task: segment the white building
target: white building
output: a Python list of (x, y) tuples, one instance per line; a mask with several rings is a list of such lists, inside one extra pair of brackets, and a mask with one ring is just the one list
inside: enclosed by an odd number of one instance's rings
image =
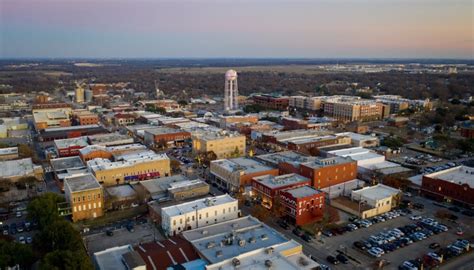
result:
[(225, 94), (224, 101), (224, 110), (227, 111), (237, 110), (238, 108), (238, 91), (237, 76), (237, 72), (234, 70), (228, 70), (225, 74), (225, 87), (224, 92), (225, 90), (224, 96)]
[(170, 236), (175, 235), (183, 231), (197, 228), (235, 219), (239, 216), (238, 201), (227, 194), (219, 196), (206, 198), (180, 204), (167, 207), (161, 208), (162, 227), (165, 233)]
[(352, 191), (352, 195), (351, 196), (352, 200), (357, 201), (361, 205), (367, 205), (370, 209), (359, 211), (361, 218), (368, 218), (377, 215), (382, 214), (391, 210), (392, 208), (397, 206), (398, 202), (396, 198), (401, 192), (400, 190), (381, 184), (376, 184), (378, 185), (363, 188), (361, 189)]
[(351, 145), (358, 147), (375, 147), (380, 145), (380, 142), (378, 137), (370, 135), (365, 135), (352, 132), (342, 132), (344, 133), (339, 133), (334, 135), (341, 136), (347, 136), (351, 138)]

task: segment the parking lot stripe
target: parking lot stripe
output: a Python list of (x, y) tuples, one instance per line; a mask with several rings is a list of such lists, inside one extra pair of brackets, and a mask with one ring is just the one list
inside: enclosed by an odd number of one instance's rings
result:
[(157, 244), (163, 248), (165, 247), (161, 242), (157, 241), (156, 240), (156, 244)]
[(140, 245), (137, 246), (141, 249), (139, 250), (144, 251), (142, 252), (146, 253), (146, 250)]
[(189, 260), (184, 252), (180, 247), (179, 249), (180, 251), (183, 256), (188, 263), (189, 261)]
[(148, 259), (150, 263), (152, 266), (153, 270), (157, 270), (157, 269), (153, 261), (149, 255), (148, 258)]
[(170, 259), (172, 260), (173, 264), (175, 264), (176, 266), (177, 263), (174, 259), (169, 251), (167, 251), (167, 253)]
[(172, 241), (174, 240), (168, 239), (169, 241), (175, 245), (176, 245), (176, 242)]

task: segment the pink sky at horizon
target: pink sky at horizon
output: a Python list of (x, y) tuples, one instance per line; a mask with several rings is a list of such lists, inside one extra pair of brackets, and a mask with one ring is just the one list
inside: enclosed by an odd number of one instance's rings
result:
[(474, 13), (473, 1), (465, 0), (411, 0), (385, 0), (281, 1), (182, 1), (72, 0), (68, 1), (48, 0), (0, 0), (0, 57), (224, 57), (380, 57), (457, 58), (472, 59), (474, 55)]

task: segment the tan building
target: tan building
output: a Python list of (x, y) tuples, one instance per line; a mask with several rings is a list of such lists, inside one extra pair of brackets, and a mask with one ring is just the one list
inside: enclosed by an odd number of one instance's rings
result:
[(258, 115), (254, 114), (250, 114), (248, 115), (243, 115), (237, 116), (239, 115), (231, 116), (221, 116), (220, 119), (220, 123), (219, 123), (221, 128), (226, 128), (231, 124), (240, 123), (244, 123), (257, 124), (259, 119), (258, 120)]
[(363, 121), (378, 120), (382, 119), (383, 113), (383, 104), (372, 100), (367, 100), (352, 98), (337, 98), (326, 100), (324, 106), (324, 111), (325, 115), (336, 118), (341, 121)]
[(71, 207), (73, 223), (81, 220), (90, 219), (102, 216), (104, 213), (103, 209), (104, 205), (103, 189), (93, 174), (87, 173), (71, 176), (64, 179), (64, 186), (65, 196)]
[(71, 126), (71, 122), (70, 120), (72, 113), (72, 109), (69, 104), (57, 103), (49, 103), (45, 104), (37, 104), (33, 106), (32, 112), (35, 126), (36, 130), (40, 130), (53, 127), (64, 127)]
[(233, 133), (228, 133), (224, 131), (218, 132), (208, 132), (201, 134), (192, 135), (193, 153), (197, 154), (200, 153), (214, 152), (218, 159), (243, 156), (245, 154), (246, 146), (246, 137), (242, 135)]
[(323, 98), (321, 97), (315, 97), (295, 96), (291, 96), (289, 99), (289, 107), (296, 110), (300, 109), (313, 112), (321, 111), (323, 102), (322, 103)]
[(87, 162), (87, 166), (101, 184), (108, 186), (139, 181), (149, 179), (162, 177), (170, 175), (170, 161), (166, 154), (157, 154), (152, 151), (142, 151), (144, 152), (133, 153), (116, 156), (114, 162), (107, 159), (100, 158), (92, 159)]

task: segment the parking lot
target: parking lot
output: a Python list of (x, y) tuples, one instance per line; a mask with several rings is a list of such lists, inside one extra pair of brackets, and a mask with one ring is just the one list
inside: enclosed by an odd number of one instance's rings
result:
[[(347, 232), (341, 235), (329, 237), (322, 235), (320, 240), (314, 239), (308, 242), (292, 233), (294, 226), (284, 229), (274, 221), (267, 222), (273, 227), (284, 235), (297, 241), (302, 244), (305, 253), (312, 256), (317, 261), (331, 267), (331, 269), (373, 269), (381, 259), (390, 263), (382, 269), (398, 269), (399, 265), (406, 260), (411, 260), (417, 258), (421, 258), (429, 252), (436, 252), (440, 248), (432, 249), (428, 246), (433, 243), (437, 243), (443, 248), (455, 242), (457, 238), (467, 239), (472, 242), (474, 241), (474, 218), (457, 213), (455, 213), (458, 217), (457, 221), (437, 220), (448, 227), (448, 231), (434, 234), (426, 239), (418, 241), (400, 248), (376, 258), (354, 247), (353, 243), (356, 241), (365, 241), (372, 235), (374, 235), (411, 224), (415, 224), (421, 220), (411, 220), (410, 217), (416, 215), (425, 218), (434, 218), (437, 211), (441, 209), (446, 209), (425, 198), (417, 197), (408, 198), (414, 203), (420, 203), (424, 205), (424, 209), (420, 210), (412, 210), (412, 213), (374, 224), (367, 228), (363, 227), (351, 232)], [(442, 269), (474, 269), (474, 254), (473, 252), (450, 259), (451, 260), (441, 266)], [(334, 265), (327, 261), (327, 256), (335, 256), (341, 252), (346, 253), (349, 259), (347, 264), (342, 264)], [(464, 233), (463, 237), (456, 235), (457, 228), (461, 227)]]
[[(89, 254), (109, 248), (128, 244), (133, 245), (154, 241), (154, 240), (159, 241), (163, 240), (164, 238), (156, 228), (154, 224), (149, 222), (142, 224), (135, 224), (132, 231), (122, 225), (118, 228), (114, 227), (103, 228), (98, 232), (96, 231), (83, 237), (83, 240)], [(110, 231), (112, 231), (112, 235), (110, 235)]]
[[(31, 244), (33, 237), (37, 232), (37, 223), (27, 220), (26, 214), (27, 215), (26, 211), (16, 211), (9, 216), (8, 219), (2, 221), (0, 226), (2, 235), (13, 238), (16, 242), (24, 244)], [(21, 216), (17, 213), (20, 212)]]

